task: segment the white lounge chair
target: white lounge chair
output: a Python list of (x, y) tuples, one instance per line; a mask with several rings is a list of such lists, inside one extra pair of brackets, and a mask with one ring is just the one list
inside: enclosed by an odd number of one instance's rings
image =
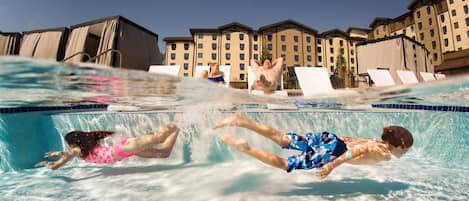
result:
[(308, 97), (315, 95), (321, 94), (334, 95), (348, 95), (357, 94), (357, 92), (352, 90), (335, 90), (332, 86), (329, 76), (327, 68), (321, 67), (295, 67), (295, 72), (301, 89), (303, 93), (303, 96)]
[(432, 81), (436, 80), (436, 79), (433, 73), (425, 72), (420, 72), (420, 74), (422, 78), (425, 82)]
[(446, 78), (445, 74), (437, 73), (436, 72), (435, 76), (437, 80), (441, 80)]
[(210, 68), (209, 66), (196, 66), (196, 67), (193, 77), (196, 78), (200, 78), (201, 75), (204, 70), (206, 70), (208, 72)]
[(228, 87), (230, 87), (231, 75), (231, 66), (219, 66), (220, 73), (221, 71), (223, 75), (223, 79), (224, 78), (226, 84), (224, 84)]
[(418, 81), (414, 73), (415, 72), (410, 71), (399, 70), (395, 71), (397, 72), (399, 78), (403, 84), (414, 84), (418, 83)]
[(180, 67), (179, 65), (166, 66), (164, 65), (152, 65), (151, 67), (150, 65), (149, 72), (151, 73), (155, 73), (168, 75), (177, 76), (179, 75)]
[(376, 87), (388, 86), (392, 86), (395, 85), (395, 82), (392, 77), (389, 71), (388, 70), (374, 69), (368, 69), (367, 71), (369, 75), (375, 84)]
[[(256, 78), (254, 74), (251, 66), (248, 66), (248, 87), (249, 93), (256, 95), (266, 95), (263, 91), (259, 90), (254, 90), (253, 91), (252, 86)], [(275, 91), (267, 95), (278, 96), (284, 96), (284, 97), (288, 96), (288, 92), (285, 90), (275, 90)], [(283, 79), (282, 74), (279, 79)]]

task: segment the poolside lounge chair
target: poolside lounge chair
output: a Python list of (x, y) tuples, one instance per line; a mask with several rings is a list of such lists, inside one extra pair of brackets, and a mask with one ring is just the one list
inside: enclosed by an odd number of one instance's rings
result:
[(223, 77), (226, 83), (225, 85), (228, 87), (230, 87), (231, 75), (231, 66), (219, 66), (220, 73), (221, 71), (223, 75)]
[(397, 73), (399, 78), (403, 84), (414, 84), (418, 83), (418, 81), (414, 73), (415, 72), (410, 71), (396, 70)]
[[(274, 91), (270, 94), (264, 94), (264, 92), (260, 90), (256, 90), (252, 89), (253, 84), (255, 79), (256, 79), (251, 66), (248, 66), (248, 87), (249, 93), (256, 95), (264, 95), (275, 96), (286, 97), (288, 96), (288, 92), (285, 90), (276, 90)], [(281, 75), (279, 79), (283, 79)]]
[(150, 65), (149, 72), (151, 73), (155, 73), (168, 75), (177, 76), (179, 75), (180, 67), (179, 65), (166, 66), (164, 65), (152, 65), (151, 67)]
[(336, 95), (341, 94), (355, 94), (357, 91), (349, 90), (337, 90), (333, 89), (329, 76), (327, 69), (322, 67), (295, 67), (294, 69), (301, 89), (303, 93), (303, 95), (307, 97), (319, 94), (332, 94)]
[(367, 71), (369, 75), (375, 84), (376, 87), (388, 86), (392, 86), (395, 85), (395, 82), (392, 77), (389, 71), (388, 70), (374, 69), (368, 69)]
[(437, 73), (436, 72), (435, 76), (437, 80), (441, 80), (446, 78), (445, 74)]
[(196, 67), (193, 77), (196, 78), (200, 78), (201, 75), (204, 70), (206, 70), (208, 72), (210, 67), (208, 66), (196, 66)]
[(436, 80), (436, 79), (433, 73), (425, 72), (420, 72), (421, 77), (422, 77), (425, 82), (432, 81)]

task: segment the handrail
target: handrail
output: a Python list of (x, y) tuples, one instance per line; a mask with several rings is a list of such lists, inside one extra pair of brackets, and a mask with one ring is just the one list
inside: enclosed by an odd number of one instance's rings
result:
[(88, 57), (88, 59), (89, 61), (91, 57), (88, 53), (84, 52), (78, 52), (62, 60), (62, 62), (64, 62), (78, 55), (82, 54)]
[(90, 59), (89, 62), (93, 62), (94, 61), (98, 58), (102, 56), (106, 53), (109, 52), (113, 52), (118, 53), (119, 57), (119, 68), (123, 67), (122, 66), (122, 55), (120, 51), (112, 49), (108, 49), (95, 56)]

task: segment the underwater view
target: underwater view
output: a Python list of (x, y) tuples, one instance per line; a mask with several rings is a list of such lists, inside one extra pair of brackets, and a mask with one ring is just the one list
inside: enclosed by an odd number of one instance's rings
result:
[[(229, 88), (200, 79), (187, 77), (178, 77), (85, 64), (79, 66), (19, 57), (0, 57), (0, 200), (467, 200), (469, 196), (469, 123), (469, 76), (452, 77), (442, 80), (418, 84), (387, 87), (359, 89), (352, 95), (329, 95), (313, 97), (281, 97), (252, 95), (245, 90)], [(380, 139), (383, 126), (396, 125), (409, 129), (413, 136), (413, 145), (403, 157), (368, 165), (355, 165), (345, 164), (338, 167), (323, 181), (316, 176), (316, 170), (295, 170), (289, 173), (265, 164), (228, 146), (219, 137), (224, 133), (231, 133), (238, 138), (246, 138), (251, 146), (261, 148), (285, 157), (292, 155), (297, 152), (282, 149), (273, 142), (245, 128), (231, 127), (213, 129), (216, 123), (238, 111), (256, 121), (273, 127), (285, 133), (292, 132), (301, 134), (328, 131), (340, 136), (359, 137)], [(131, 157), (110, 165), (91, 164), (76, 158), (56, 170), (34, 165), (44, 160), (44, 153), (51, 151), (62, 151), (68, 149), (64, 137), (69, 131), (80, 130), (84, 131), (101, 130), (113, 131), (117, 134), (103, 140), (105, 145), (111, 145), (122, 136), (134, 137), (157, 132), (172, 122), (181, 129), (171, 154), (168, 158), (149, 158)]]

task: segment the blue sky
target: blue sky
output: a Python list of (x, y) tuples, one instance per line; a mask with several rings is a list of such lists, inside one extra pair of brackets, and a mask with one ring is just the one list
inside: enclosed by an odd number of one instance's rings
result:
[(165, 1), (149, 0), (0, 0), (0, 31), (9, 32), (19, 32), (47, 28), (68, 26), (95, 19), (117, 15), (121, 15), (159, 34), (160, 38), (158, 45), (163, 46), (162, 39), (169, 36), (190, 36), (189, 28), (214, 28), (227, 23), (237, 21), (256, 29), (265, 25), (288, 19), (292, 19), (311, 27), (321, 32), (336, 28), (346, 31), (349, 26), (367, 28), (375, 17), (396, 17), (406, 12), (411, 0), (291, 0), (287, 1), (271, 0), (172, 0)]

